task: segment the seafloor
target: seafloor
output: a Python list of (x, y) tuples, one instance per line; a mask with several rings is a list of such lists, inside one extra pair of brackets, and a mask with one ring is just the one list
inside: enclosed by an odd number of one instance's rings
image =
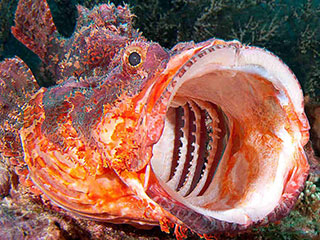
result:
[[(281, 221), (234, 236), (219, 236), (219, 239), (320, 239), (320, 175), (319, 170), (320, 158), (320, 0), (280, 0), (276, 1), (268, 0), (247, 0), (243, 1), (229, 0), (176, 0), (166, 1), (154, 0), (144, 1), (132, 0), (124, 1), (112, 1), (116, 4), (128, 3), (135, 14), (135, 27), (140, 29), (144, 36), (149, 39), (160, 43), (164, 47), (170, 48), (178, 42), (193, 40), (197, 42), (213, 37), (221, 38), (226, 40), (237, 39), (244, 43), (267, 48), (282, 58), (296, 74), (304, 90), (306, 103), (306, 112), (310, 121), (311, 129), (311, 142), (307, 145), (306, 150), (311, 164), (311, 171), (304, 190), (301, 194), (295, 208), (290, 215)], [(85, 220), (76, 217), (58, 208), (39, 198), (31, 198), (21, 187), (15, 174), (8, 169), (0, 158), (0, 195), (0, 239), (140, 239), (175, 239), (174, 235), (162, 233), (158, 227), (148, 230), (137, 229), (128, 225), (116, 225)], [(39, 69), (39, 60), (36, 56), (14, 39), (10, 32), (10, 27), (13, 21), (17, 0), (0, 0), (0, 60), (7, 57), (19, 56), (31, 67), (36, 76), (39, 83), (43, 86), (49, 86), (52, 82)], [(65, 36), (71, 36), (76, 20), (76, 4), (81, 4), (90, 8), (96, 4), (106, 2), (97, 0), (88, 1), (84, 0), (48, 0), (54, 19), (59, 31)], [(200, 239), (195, 235), (189, 233), (187, 239)]]

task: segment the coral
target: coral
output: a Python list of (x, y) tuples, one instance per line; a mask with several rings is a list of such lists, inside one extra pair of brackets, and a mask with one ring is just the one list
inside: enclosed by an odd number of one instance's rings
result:
[[(297, 49), (299, 50), (294, 57), (296, 58), (298, 71), (301, 71), (301, 78), (304, 90), (306, 94), (310, 96), (315, 102), (320, 103), (320, 63), (319, 59), (320, 55), (320, 33), (318, 29), (318, 23), (320, 15), (320, 3), (312, 0), (308, 0), (303, 2), (300, 8), (296, 9), (293, 19), (292, 19), (297, 26), (294, 30), (297, 37)], [(299, 68), (298, 64), (301, 64)]]
[(316, 220), (310, 221), (310, 219), (297, 211), (292, 211), (288, 217), (284, 219), (281, 223), (274, 223), (264, 228), (254, 230), (262, 237), (259, 239), (283, 239), (289, 240), (312, 239), (318, 239), (319, 235), (319, 224)]
[(177, 0), (171, 1), (166, 5), (160, 3), (160, 1), (154, 1), (146, 3), (140, 3), (134, 6), (134, 11), (138, 17), (136, 23), (146, 37), (160, 42), (162, 45), (170, 47), (180, 41), (202, 41), (213, 36), (224, 39), (237, 39), (245, 43), (265, 47), (273, 51), (292, 67), (300, 80), (306, 93), (313, 98), (320, 95), (320, 63), (319, 59), (320, 39), (320, 33), (318, 30), (318, 20), (320, 16), (320, 6), (319, 2), (312, 0), (307, 0), (299, 1), (295, 4), (289, 4), (285, 1), (261, 1), (263, 0), (243, 1), (228, 0), (210, 1), (201, 0), (197, 1), (185, 1)]
[[(0, 231), (1, 239), (10, 239), (39, 238), (43, 237), (49, 239), (61, 239), (62, 235), (57, 226), (48, 219), (42, 214), (38, 215), (38, 212), (35, 208), (22, 211), (17, 210), (18, 205), (12, 205), (8, 199), (0, 203), (1, 228)], [(37, 205), (32, 205), (35, 207)]]
[(303, 191), (300, 195), (296, 207), (301, 213), (309, 217), (315, 221), (316, 221), (320, 222), (320, 188), (316, 186), (316, 184), (319, 180), (320, 176), (311, 173), (306, 183), (305, 187)]
[(315, 154), (316, 155), (320, 157), (320, 103), (317, 103), (316, 100), (312, 99), (309, 96), (305, 98), (306, 106), (306, 111), (309, 121), (311, 128), (310, 133), (310, 137)]
[(4, 167), (0, 166), (0, 198), (1, 198), (8, 195), (10, 190), (10, 174), (8, 170)]
[(100, 239), (115, 240), (121, 239), (126, 240), (138, 239), (142, 240), (151, 239), (157, 240), (161, 239), (174, 240), (173, 236), (162, 233), (158, 228), (153, 231), (138, 230), (133, 227), (126, 225), (115, 225), (80, 219), (74, 216), (70, 216), (62, 210), (53, 206), (47, 205), (38, 198), (34, 198), (24, 193), (23, 189), (21, 185), (17, 191), (12, 190), (9, 196), (0, 201), (0, 240), (15, 239), (15, 240), (24, 239), (67, 239), (96, 240)]

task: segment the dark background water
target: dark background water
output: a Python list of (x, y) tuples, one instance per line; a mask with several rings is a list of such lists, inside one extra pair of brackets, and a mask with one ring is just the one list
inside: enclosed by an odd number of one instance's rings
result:
[[(134, 26), (142, 31), (144, 36), (150, 40), (158, 42), (164, 47), (169, 48), (182, 41), (193, 41), (198, 42), (214, 37), (226, 40), (238, 39), (243, 43), (264, 47), (282, 58), (296, 74), (303, 87), (305, 94), (309, 95), (313, 101), (320, 102), (320, 0), (279, 0), (275, 1), (261, 0), (246, 0), (242, 1), (228, 0), (213, 1), (209, 0), (173, 0), (169, 1), (153, 0), (125, 0), (112, 1), (115, 5), (127, 3), (135, 15)], [(10, 27), (13, 23), (15, 9), (17, 4), (17, 0), (0, 0), (0, 59), (17, 55), (24, 59), (35, 73), (40, 60), (15, 39), (10, 33)], [(48, 0), (56, 26), (61, 34), (66, 37), (72, 35), (76, 22), (77, 14), (76, 5), (80, 4), (90, 8), (99, 3), (103, 3), (107, 1), (95, 0)], [(49, 82), (44, 81), (43, 85), (49, 85)]]

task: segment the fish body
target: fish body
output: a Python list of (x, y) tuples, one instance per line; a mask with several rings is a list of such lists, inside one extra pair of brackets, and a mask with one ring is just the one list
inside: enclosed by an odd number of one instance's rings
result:
[[(115, 223), (128, 223), (136, 226), (159, 225), (165, 231), (174, 224), (179, 229), (190, 229), (202, 236), (208, 237), (218, 233), (243, 231), (252, 226), (261, 225), (280, 219), (289, 213), (303, 187), (309, 168), (303, 147), (309, 139), (309, 125), (303, 109), (303, 98), (301, 88), (293, 73), (278, 57), (263, 49), (244, 45), (237, 41), (225, 41), (215, 38), (199, 43), (181, 43), (169, 50), (162, 48), (159, 44), (148, 41), (132, 27), (132, 15), (127, 6), (117, 7), (111, 4), (98, 5), (91, 10), (79, 6), (77, 26), (73, 35), (67, 39), (60, 36), (55, 27), (47, 2), (36, 0), (19, 0), (15, 21), (12, 32), (15, 37), (38, 55), (52, 75), (56, 84), (50, 88), (39, 87), (31, 71), (20, 58), (7, 59), (0, 63), (0, 153), (15, 169), (20, 181), (30, 192), (46, 196), (55, 204), (82, 217)], [(184, 234), (176, 232), (179, 239)]]

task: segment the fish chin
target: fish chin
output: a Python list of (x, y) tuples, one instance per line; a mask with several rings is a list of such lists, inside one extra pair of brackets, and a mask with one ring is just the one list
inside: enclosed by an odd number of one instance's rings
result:
[(199, 233), (204, 234), (220, 231), (239, 231), (256, 224), (263, 224), (286, 216), (293, 206), (303, 186), (309, 168), (303, 148), (308, 140), (308, 132), (309, 126), (303, 110), (303, 98), (301, 88), (293, 73), (279, 58), (262, 49), (244, 46), (234, 42), (220, 45), (213, 44), (203, 47), (174, 71), (178, 62), (177, 58), (168, 63), (167, 71), (173, 76), (156, 104), (166, 106), (166, 117), (161, 137), (153, 147), (150, 164), (152, 169), (146, 193), (162, 207), (182, 221), (185, 225)]

